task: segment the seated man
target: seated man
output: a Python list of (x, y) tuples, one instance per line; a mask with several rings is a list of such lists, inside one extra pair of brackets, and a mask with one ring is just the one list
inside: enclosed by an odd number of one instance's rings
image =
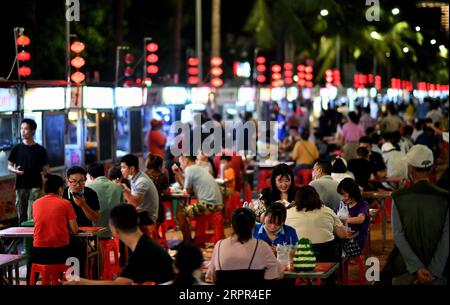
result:
[(110, 229), (115, 237), (116, 235), (131, 251), (128, 262), (119, 277), (114, 280), (104, 281), (89, 280), (82, 278), (78, 281), (74, 281), (64, 282), (64, 284), (71, 285), (130, 285), (134, 283), (140, 284), (151, 281), (158, 284), (172, 280), (174, 276), (172, 265), (173, 261), (167, 252), (158, 244), (153, 239), (142, 233), (138, 227), (138, 216), (136, 210), (133, 206), (126, 204), (121, 204), (111, 209), (110, 220)]
[[(193, 193), (201, 205), (205, 206), (206, 211), (213, 212), (223, 210), (223, 203), (221, 191), (216, 181), (207, 171), (204, 167), (196, 165), (196, 156), (180, 156), (180, 162), (181, 168), (175, 165), (174, 165), (172, 169), (176, 177), (177, 182), (181, 185), (183, 185), (185, 190), (189, 193)], [(191, 232), (183, 209), (177, 209), (177, 219), (183, 234), (183, 242), (191, 242)]]

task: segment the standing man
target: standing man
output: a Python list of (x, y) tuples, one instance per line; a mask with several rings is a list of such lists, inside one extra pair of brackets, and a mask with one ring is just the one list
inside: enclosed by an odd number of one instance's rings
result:
[(18, 216), (19, 224), (32, 218), (32, 203), (39, 197), (42, 186), (42, 171), (45, 175), (51, 172), (48, 162), (46, 149), (34, 141), (34, 137), (37, 127), (36, 121), (29, 119), (23, 119), (20, 128), (22, 143), (16, 145), (12, 150), (8, 159), (8, 170), (16, 175), (16, 208)]
[(449, 192), (430, 183), (429, 178), (434, 159), (432, 151), (424, 145), (414, 145), (405, 157), (408, 164), (408, 173), (413, 183), (410, 188), (397, 191), (393, 194), (392, 217), (392, 224), (395, 247), (388, 259), (386, 270), (393, 276), (392, 283), (401, 285), (412, 284), (444, 284), (448, 283), (449, 241)]
[(167, 140), (166, 136), (162, 130), (161, 130), (164, 123), (162, 120), (152, 119), (150, 122), (151, 127), (151, 131), (148, 134), (147, 144), (150, 153), (160, 156), (162, 158), (164, 158), (164, 151)]
[(123, 195), (126, 201), (137, 209), (139, 218), (139, 226), (143, 229), (155, 223), (158, 217), (159, 203), (159, 196), (158, 191), (152, 180), (143, 172), (139, 170), (139, 161), (137, 156), (129, 154), (121, 158), (121, 170), (123, 177), (128, 179), (131, 185), (131, 189), (122, 184), (121, 185), (123, 189)]

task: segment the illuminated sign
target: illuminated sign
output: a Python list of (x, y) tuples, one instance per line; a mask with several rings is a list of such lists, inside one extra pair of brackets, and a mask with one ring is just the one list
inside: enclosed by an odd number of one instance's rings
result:
[(241, 78), (249, 78), (251, 75), (251, 66), (249, 62), (241, 62), (235, 61), (233, 65), (233, 69), (234, 73), (235, 76)]
[(0, 112), (4, 112), (17, 111), (17, 89), (0, 88)]
[(287, 94), (286, 92), (287, 99), (289, 102), (293, 101), (297, 99), (299, 94), (299, 91), (297, 87), (290, 87), (288, 88), (287, 89)]
[(30, 88), (26, 90), (24, 100), (24, 111), (51, 110), (65, 109), (65, 88), (61, 87), (49, 87), (47, 88)]
[(128, 88), (125, 88), (119, 87), (115, 89), (116, 106), (119, 107), (138, 107), (143, 105), (143, 92), (141, 88), (132, 87)]
[(191, 102), (194, 103), (201, 103), (205, 104), (208, 103), (211, 91), (209, 87), (194, 87), (192, 88), (191, 89)]
[(256, 91), (255, 88), (249, 87), (240, 87), (238, 93), (238, 103), (237, 101), (236, 105), (242, 106), (248, 103), (254, 102), (255, 100)]
[(271, 88), (261, 88), (259, 94), (260, 92), (260, 98), (259, 96), (260, 101), (269, 102), (271, 99)]
[(182, 105), (186, 103), (188, 99), (188, 92), (186, 88), (182, 87), (165, 87), (164, 89), (163, 87), (162, 99), (164, 104), (169, 105)]
[(271, 93), (271, 99), (274, 101), (280, 101), (286, 97), (286, 88), (284, 87), (275, 87), (277, 88), (272, 88)]
[(99, 109), (112, 109), (113, 107), (114, 94), (112, 88), (104, 87), (83, 87), (83, 104), (84, 108)]

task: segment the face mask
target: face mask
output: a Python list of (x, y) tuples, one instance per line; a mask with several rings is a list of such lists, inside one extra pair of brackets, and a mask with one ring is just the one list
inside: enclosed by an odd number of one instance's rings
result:
[[(276, 236), (277, 235), (282, 232), (283, 227), (281, 225), (280, 229), (279, 229), (273, 233), (270, 234), (272, 234)], [(266, 231), (266, 233), (270, 233), (267, 228), (266, 227), (265, 225), (264, 228)]]

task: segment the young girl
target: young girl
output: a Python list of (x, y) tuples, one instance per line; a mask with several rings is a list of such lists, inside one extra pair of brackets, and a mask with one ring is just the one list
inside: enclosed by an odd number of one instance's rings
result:
[(358, 184), (354, 180), (350, 178), (344, 178), (339, 184), (337, 190), (341, 197), (343, 203), (347, 206), (348, 210), (348, 217), (345, 219), (340, 219), (347, 223), (348, 226), (351, 230), (359, 233), (356, 239), (361, 250), (364, 248), (364, 243), (368, 234), (368, 231), (370, 222), (369, 211), (369, 207), (367, 202), (363, 200)]
[(298, 241), (298, 237), (296, 232), (294, 228), (285, 224), (287, 212), (285, 206), (280, 203), (272, 203), (268, 208), (264, 216), (262, 223), (256, 224), (253, 233), (253, 237), (257, 239), (263, 240), (269, 244), (275, 252), (275, 247), (278, 245), (296, 245)]

